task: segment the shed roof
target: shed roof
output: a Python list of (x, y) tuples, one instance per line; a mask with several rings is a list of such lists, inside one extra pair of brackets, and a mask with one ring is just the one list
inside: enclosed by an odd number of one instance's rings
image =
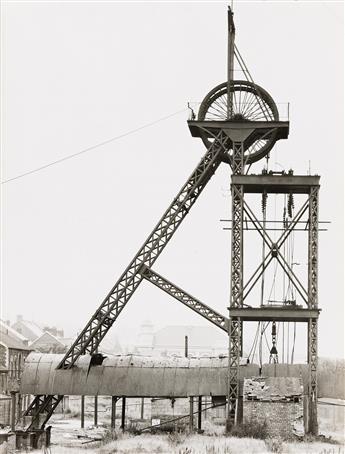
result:
[[(89, 367), (91, 358), (88, 354), (80, 357), (73, 368), (66, 370), (56, 370), (57, 366), (64, 355), (31, 353), (25, 363), (21, 383), (21, 392), (26, 394), (99, 395), (109, 395), (133, 397), (184, 397), (202, 395), (227, 395), (227, 379), (228, 359), (215, 357), (209, 358), (195, 358), (173, 357), (168, 358), (127, 355), (121, 355), (106, 358), (101, 365)], [(248, 365), (240, 368), (241, 375), (251, 376), (258, 373), (258, 365)]]
[(0, 342), (3, 343), (7, 347), (13, 349), (29, 351), (32, 351), (33, 349), (29, 347), (22, 342), (18, 339), (16, 339), (3, 332), (0, 332)]
[(288, 400), (294, 397), (301, 396), (303, 393), (302, 379), (297, 377), (260, 377), (244, 378), (244, 398), (247, 400)]

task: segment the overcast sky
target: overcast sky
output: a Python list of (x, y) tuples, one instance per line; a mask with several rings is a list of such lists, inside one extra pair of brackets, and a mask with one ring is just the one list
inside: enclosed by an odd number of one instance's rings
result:
[[(2, 181), (7, 180), (185, 109), (188, 101), (199, 102), (212, 87), (225, 80), (227, 43), (226, 3), (2, 2)], [(134, 255), (197, 164), (205, 149), (200, 140), (191, 137), (186, 122), (188, 114), (184, 111), (156, 124), (125, 136), (79, 156), (18, 179), (2, 184), (2, 318), (14, 321), (17, 314), (40, 323), (64, 328), (67, 335), (73, 336), (84, 326)], [(293, 168), (296, 174), (321, 174), (320, 219), (333, 221), (327, 233), (320, 232), (320, 356), (343, 357), (344, 332), (343, 253), (343, 3), (330, 1), (246, 2), (239, 1), (235, 3), (236, 42), (255, 81), (269, 92), (277, 103), (290, 103), (290, 138), (277, 144), (270, 160), (271, 168)], [(230, 217), (230, 171), (225, 164), (220, 167), (191, 212), (156, 264), (154, 269), (225, 315), (229, 300), (229, 273), (230, 237), (218, 220)], [(208, 323), (148, 283), (143, 283), (119, 317), (109, 336), (117, 335), (123, 343), (133, 341), (143, 320), (149, 319), (158, 327), (170, 324), (204, 324)], [(253, 270), (261, 256), (248, 255)], [(260, 172), (263, 166), (261, 161), (254, 170)]]

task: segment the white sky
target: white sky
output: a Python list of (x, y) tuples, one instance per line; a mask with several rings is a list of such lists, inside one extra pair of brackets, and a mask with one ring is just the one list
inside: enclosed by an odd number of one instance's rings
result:
[[(6, 180), (185, 108), (188, 101), (200, 102), (208, 91), (226, 78), (226, 3), (202, 3), (2, 2), (2, 180)], [(84, 326), (134, 255), (206, 150), (201, 142), (191, 137), (186, 122), (186, 112), (98, 148), (83, 155), (2, 185), (2, 318), (14, 320), (19, 312), (27, 319), (64, 328), (67, 335), (73, 335)], [(270, 92), (277, 103), (290, 102), (290, 137), (278, 144), (271, 160), (296, 173), (307, 173), (310, 160), (311, 172), (321, 174), (320, 220), (332, 220), (328, 233), (320, 233), (320, 356), (340, 357), (344, 355), (343, 233), (343, 2), (239, 2), (235, 3), (236, 42), (256, 82)], [(228, 305), (230, 240), (218, 219), (230, 217), (229, 170), (224, 164), (217, 172), (185, 221), (155, 265), (157, 271), (224, 314)], [(204, 320), (145, 282), (128, 303), (109, 336), (117, 335), (122, 343), (134, 341), (142, 320), (149, 319), (158, 327), (170, 324), (207, 324)], [(254, 267), (260, 258), (249, 254)], [(260, 172), (263, 165), (261, 161), (255, 170)]]

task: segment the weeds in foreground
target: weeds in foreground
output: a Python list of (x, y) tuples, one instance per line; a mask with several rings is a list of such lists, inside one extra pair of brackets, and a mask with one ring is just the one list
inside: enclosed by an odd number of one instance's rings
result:
[(310, 443), (319, 442), (331, 444), (335, 445), (339, 445), (340, 444), (339, 441), (336, 440), (329, 436), (328, 438), (327, 436), (320, 434), (321, 435), (317, 435), (305, 434), (304, 437), (301, 438), (300, 441)]
[(232, 453), (231, 449), (227, 446), (226, 446), (219, 448), (218, 448), (214, 446), (206, 446), (205, 449), (205, 453), (208, 454), (232, 454)]
[(283, 440), (280, 438), (268, 438), (265, 440), (265, 444), (268, 450), (274, 453), (279, 453), (279, 454), (283, 453)]
[(126, 432), (133, 435), (140, 435), (141, 433), (141, 429), (140, 431), (138, 423), (131, 421), (130, 421), (128, 425), (126, 427)]
[(176, 430), (171, 432), (170, 432), (167, 437), (169, 445), (176, 446), (185, 442), (187, 437), (187, 435), (185, 432)]
[(339, 447), (337, 450), (334, 448), (327, 449), (323, 449), (319, 454), (343, 454), (343, 450)]
[(104, 433), (103, 435), (102, 442), (103, 445), (107, 444), (113, 441), (117, 440), (122, 437), (121, 436), (115, 429), (107, 429)]
[(184, 448), (179, 450), (178, 453), (179, 454), (193, 454), (193, 450), (190, 448), (186, 447)]
[(269, 437), (267, 422), (265, 421), (261, 422), (253, 418), (250, 420), (246, 421), (241, 424), (231, 427), (229, 435), (238, 438), (253, 438), (265, 440)]

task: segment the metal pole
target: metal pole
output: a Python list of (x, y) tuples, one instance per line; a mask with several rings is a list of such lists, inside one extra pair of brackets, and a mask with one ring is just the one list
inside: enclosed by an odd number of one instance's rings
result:
[(202, 427), (202, 396), (199, 396), (198, 399), (198, 431), (201, 431)]
[(98, 425), (98, 396), (95, 396), (94, 399), (94, 426), (97, 427)]
[(115, 428), (116, 420), (116, 406), (117, 398), (116, 396), (112, 396), (111, 416), (111, 428), (113, 429)]
[(144, 418), (144, 398), (141, 398), (141, 414), (140, 416), (142, 421)]
[(185, 357), (188, 358), (188, 336), (185, 336)]
[(17, 421), (20, 423), (22, 416), (22, 411), (23, 399), (21, 394), (19, 392), (18, 396), (17, 405)]
[(234, 78), (234, 60), (235, 38), (235, 27), (233, 19), (233, 13), (230, 7), (228, 9), (228, 54), (227, 83), (228, 81), (227, 88), (227, 94), (228, 98), (227, 109), (227, 118), (230, 119), (233, 114), (233, 98), (232, 100), (233, 93), (231, 89), (231, 85)]
[(194, 425), (193, 416), (193, 396), (191, 396), (190, 399), (190, 412), (189, 425), (189, 429), (191, 433), (193, 430)]
[(85, 424), (85, 397), (83, 394), (81, 397), (81, 428), (84, 428)]
[(15, 427), (16, 411), (16, 393), (15, 391), (11, 391), (11, 430), (14, 431), (15, 431)]
[(121, 425), (120, 427), (124, 433), (125, 427), (125, 423), (126, 405), (126, 397), (123, 397), (122, 400), (122, 408), (121, 421)]

